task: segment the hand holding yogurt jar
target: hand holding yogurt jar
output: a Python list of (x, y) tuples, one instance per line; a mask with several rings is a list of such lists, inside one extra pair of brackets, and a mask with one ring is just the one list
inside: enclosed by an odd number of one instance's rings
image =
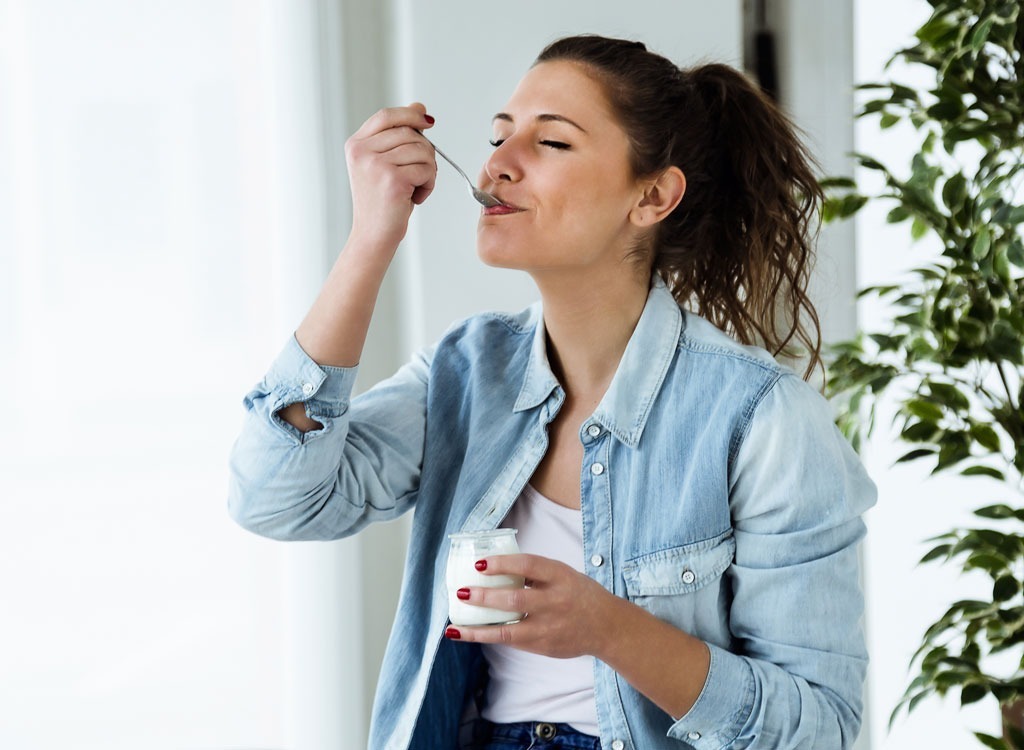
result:
[(524, 618), (523, 612), (514, 612), (470, 604), (460, 598), (459, 593), (471, 587), (496, 588), (522, 588), (525, 584), (525, 577), (513, 575), (484, 575), (477, 567), (477, 562), (490, 555), (518, 554), (519, 550), (516, 540), (516, 529), (501, 529), (453, 534), (448, 537), (451, 543), (447, 565), (446, 580), (449, 602), (449, 619), (453, 625), (466, 626), (512, 624)]

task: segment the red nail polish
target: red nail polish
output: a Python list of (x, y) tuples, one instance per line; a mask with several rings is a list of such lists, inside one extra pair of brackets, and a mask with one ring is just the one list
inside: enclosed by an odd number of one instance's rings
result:
[(487, 569), (487, 560), (479, 560), (475, 562), (475, 567), (477, 571), (483, 571)]
[(430, 114), (426, 114), (425, 113), (424, 118), (428, 124), (432, 124), (431, 125), (435, 123), (435, 119), (434, 117), (429, 115)]
[(461, 635), (459, 630), (453, 627), (448, 627), (445, 632), (445, 637), (451, 639), (460, 639)]
[(457, 595), (458, 599), (463, 600), (468, 600), (470, 597), (470, 590), (467, 588), (461, 588), (457, 590)]

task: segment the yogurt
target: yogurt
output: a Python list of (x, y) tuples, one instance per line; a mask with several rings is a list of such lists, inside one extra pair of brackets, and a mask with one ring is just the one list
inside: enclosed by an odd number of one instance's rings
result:
[(458, 599), (456, 592), (463, 587), (486, 588), (521, 588), (526, 584), (523, 576), (503, 575), (486, 575), (476, 570), (475, 563), (482, 558), (493, 555), (515, 554), (519, 552), (515, 537), (516, 529), (496, 529), (489, 531), (454, 534), (449, 536), (451, 543), (447, 565), (446, 576), (449, 604), (449, 618), (453, 625), (471, 626), (476, 625), (509, 624), (521, 620), (524, 614), (474, 605)]

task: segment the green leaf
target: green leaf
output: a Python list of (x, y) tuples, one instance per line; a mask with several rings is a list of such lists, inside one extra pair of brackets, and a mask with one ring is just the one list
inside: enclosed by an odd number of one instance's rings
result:
[(857, 187), (856, 183), (852, 178), (846, 177), (828, 177), (819, 181), (819, 185), (823, 188), (845, 188), (854, 189)]
[(906, 427), (901, 433), (901, 438), (907, 442), (914, 443), (918, 443), (931, 442), (934, 437), (938, 434), (939, 430), (934, 424), (922, 422), (917, 422)]
[(905, 454), (898, 459), (897, 459), (896, 463), (901, 463), (911, 461), (928, 456), (934, 455), (936, 451), (930, 448), (919, 448), (911, 451)]
[(997, 574), (1007, 570), (1007, 561), (1003, 558), (993, 554), (989, 553), (978, 552), (970, 555), (964, 564), (964, 570), (977, 569), (984, 570), (992, 574)]
[(945, 468), (956, 464), (970, 456), (969, 444), (966, 440), (964, 435), (955, 431), (945, 430), (937, 440), (940, 449), (937, 463), (932, 471), (933, 475)]
[(998, 504), (981, 508), (974, 511), (974, 514), (980, 517), (991, 519), (1000, 519), (1011, 518), (1015, 516), (1015, 512), (1010, 506), (1003, 504)]
[(968, 684), (963, 687), (961, 691), (961, 706), (965, 706), (972, 703), (979, 701), (985, 697), (988, 693), (984, 686), (976, 684)]
[(1001, 447), (999, 435), (989, 424), (978, 423), (971, 426), (970, 433), (974, 439), (984, 447), (993, 452), (998, 452)]
[(945, 182), (942, 192), (942, 198), (944, 203), (951, 211), (955, 211), (961, 207), (966, 199), (967, 185), (966, 179), (962, 173), (958, 173)]
[(887, 168), (879, 162), (873, 158), (864, 154), (854, 153), (853, 155), (861, 166), (865, 168), (888, 173)]
[(899, 115), (890, 112), (886, 112), (881, 116), (879, 124), (882, 130), (890, 128), (899, 122), (901, 118)]
[(985, 466), (973, 466), (964, 469), (961, 474), (965, 476), (987, 476), (1002, 481), (1006, 481), (1005, 475), (997, 469)]
[(914, 399), (906, 403), (906, 408), (908, 412), (926, 422), (935, 423), (939, 422), (944, 416), (944, 412), (942, 408), (936, 404), (918, 399)]
[(930, 381), (928, 387), (931, 395), (938, 399), (954, 410), (966, 410), (970, 408), (970, 403), (968, 399), (956, 386), (945, 383)]
[(997, 247), (993, 260), (993, 269), (996, 275), (1008, 286), (1012, 286), (1013, 281), (1010, 269), (1008, 253), (1008, 247), (1004, 244)]
[(901, 206), (897, 206), (888, 212), (886, 220), (889, 223), (899, 223), (911, 217), (908, 210)]
[(947, 20), (945, 15), (936, 14), (927, 22), (915, 32), (915, 36), (921, 41), (934, 46), (938, 40), (948, 33), (956, 28), (956, 25)]
[(971, 36), (970, 43), (970, 47), (976, 52), (980, 51), (988, 39), (994, 20), (991, 18), (976, 26)]
[(1019, 593), (1021, 589), (1020, 584), (1016, 578), (1012, 575), (1003, 575), (996, 579), (993, 586), (993, 601), (1000, 602), (1008, 601)]
[(1010, 243), (1007, 254), (1008, 261), (1019, 268), (1024, 268), (1024, 243), (1019, 240), (1015, 240)]
[(839, 200), (836, 207), (839, 218), (846, 218), (853, 215), (868, 202), (868, 197), (857, 194), (850, 194)]
[(914, 240), (920, 240), (928, 231), (929, 227), (927, 223), (918, 217), (914, 217), (911, 228), (911, 235)]
[(948, 557), (953, 545), (949, 544), (943, 544), (935, 547), (923, 556), (919, 562), (919, 564), (927, 563), (940, 557)]
[(933, 105), (926, 110), (926, 114), (933, 120), (941, 122), (956, 121), (964, 112), (964, 104), (958, 99), (944, 99)]
[(974, 735), (984, 746), (993, 750), (1009, 750), (1005, 742), (1000, 738), (979, 732), (974, 732)]
[(991, 230), (986, 227), (979, 230), (977, 234), (973, 237), (971, 244), (971, 257), (976, 261), (983, 259), (988, 255), (992, 239), (992, 235)]

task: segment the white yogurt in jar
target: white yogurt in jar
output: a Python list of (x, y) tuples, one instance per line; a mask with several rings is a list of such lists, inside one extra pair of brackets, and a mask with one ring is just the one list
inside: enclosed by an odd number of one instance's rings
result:
[(463, 587), (508, 588), (521, 588), (526, 584), (523, 576), (503, 575), (486, 575), (475, 569), (476, 561), (492, 555), (517, 554), (519, 550), (515, 537), (516, 529), (496, 529), (490, 531), (450, 534), (451, 545), (447, 565), (446, 576), (449, 604), (449, 618), (454, 625), (468, 626), (512, 623), (522, 619), (523, 613), (473, 605), (458, 599), (456, 592)]

